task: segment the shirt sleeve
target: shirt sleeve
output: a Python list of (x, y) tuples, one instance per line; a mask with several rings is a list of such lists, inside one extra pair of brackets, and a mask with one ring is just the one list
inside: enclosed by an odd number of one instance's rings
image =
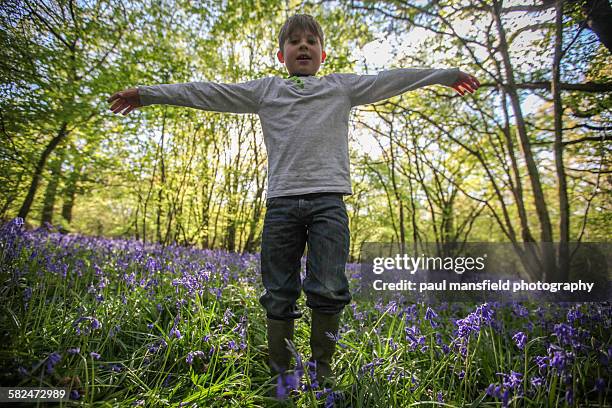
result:
[(445, 69), (440, 69), (426, 68), (422, 69), (414, 68), (401, 68), (383, 71), (375, 75), (364, 75), (348, 74), (344, 75), (344, 85), (346, 88), (351, 102), (351, 106), (355, 106), (373, 103), (422, 87), (435, 84), (450, 86), (457, 80), (459, 68)]
[(143, 106), (155, 104), (163, 104), (188, 107), (210, 111), (241, 113), (258, 113), (266, 84), (265, 78), (242, 83), (230, 84), (210, 82), (195, 82), (176, 84), (164, 84), (138, 87), (140, 99)]

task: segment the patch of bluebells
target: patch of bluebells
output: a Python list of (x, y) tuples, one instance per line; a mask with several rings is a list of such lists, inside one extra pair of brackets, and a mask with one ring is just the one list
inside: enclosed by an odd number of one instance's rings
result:
[[(132, 300), (133, 292), (140, 292), (154, 305), (159, 302), (159, 314), (165, 313), (162, 304), (169, 305), (176, 301), (178, 307), (190, 307), (190, 300), (196, 296), (205, 296), (209, 293), (218, 298), (226, 295), (231, 280), (259, 284), (258, 255), (243, 255), (217, 250), (205, 250), (169, 245), (164, 248), (156, 244), (59, 234), (45, 230), (24, 231), (22, 219), (0, 226), (1, 255), (3, 262), (19, 256), (34, 267), (33, 277), (51, 274), (67, 281), (73, 289), (79, 279), (86, 275), (87, 283), (81, 282), (81, 290), (90, 287), (95, 300), (104, 303), (103, 293), (115, 293), (118, 283), (128, 296), (119, 292), (123, 305)], [(512, 339), (517, 348), (523, 350), (529, 337), (534, 339), (542, 333), (548, 334), (552, 343), (543, 345), (547, 352), (529, 358), (531, 378), (521, 378), (520, 373), (503, 374), (502, 382), (487, 387), (487, 392), (507, 405), (509, 399), (523, 390), (518, 384), (525, 381), (534, 389), (549, 386), (547, 382), (553, 374), (561, 378), (560, 397), (569, 403), (580, 403), (583, 397), (577, 389), (572, 389), (572, 366), (588, 358), (600, 365), (607, 372), (612, 354), (608, 338), (600, 339), (599, 333), (610, 330), (612, 318), (610, 305), (592, 304), (540, 307), (530, 310), (517, 302), (511, 306), (512, 314), (522, 320), (495, 319), (495, 303), (480, 306), (466, 317), (455, 321), (456, 330), (450, 335), (449, 330), (435, 330), (435, 344), (447, 355), (455, 349), (465, 356), (467, 342), (488, 325), (502, 336), (513, 333)], [(421, 321), (423, 306), (395, 299), (389, 303), (377, 302), (377, 310), (402, 318), (405, 323), (406, 342), (411, 350), (427, 350), (426, 341), (420, 330), (427, 324), (436, 329), (441, 326), (437, 313), (429, 306), (424, 312), (425, 319)], [(74, 328), (79, 335), (99, 334), (103, 324), (91, 315), (91, 309), (83, 309), (77, 312)], [(241, 316), (240, 322), (231, 329), (238, 336), (222, 346), (236, 350), (246, 348), (246, 316)], [(400, 376), (393, 363), (388, 359), (375, 359), (359, 370), (374, 375), (376, 366), (383, 368), (386, 376)], [(37, 364), (47, 371), (55, 369), (62, 360), (61, 353), (52, 353)], [(353, 318), (362, 328), (372, 312), (366, 309), (362, 310), (353, 302)], [(607, 381), (601, 377), (587, 383), (594, 393), (607, 393)], [(23, 290), (21, 299), (27, 304), (38, 287), (35, 279)], [(445, 304), (435, 309), (448, 311), (451, 316), (464, 309), (465, 305)], [(168, 345), (162, 338), (147, 346), (149, 353), (155, 354)], [(201, 350), (189, 352), (185, 358), (188, 365), (206, 357)], [(285, 379), (286, 385), (302, 390), (309, 386), (295, 377)], [(121, 321), (110, 322), (109, 336), (121, 336)], [(175, 293), (162, 299), (157, 293), (160, 288), (174, 285)], [(233, 312), (227, 307), (222, 320), (229, 325), (234, 319)], [(301, 369), (309, 376), (313, 368), (308, 361)], [(399, 338), (387, 340), (391, 349), (396, 349)], [(169, 336), (181, 338), (176, 323)], [(66, 349), (66, 355), (80, 354), (79, 348)], [(110, 371), (121, 371), (121, 366), (106, 365)], [(25, 378), (31, 374), (21, 366), (19, 372)], [(13, 271), (16, 279), (24, 273), (25, 269)], [(101, 356), (92, 351), (90, 355), (95, 360)], [(330, 399), (328, 393), (321, 393), (320, 398)], [(163, 315), (154, 320), (161, 325)], [(212, 346), (208, 355), (218, 351)], [(450, 346), (444, 343), (445, 338), (450, 340)], [(414, 377), (413, 390), (418, 381)], [(67, 364), (75, 359), (67, 358)]]

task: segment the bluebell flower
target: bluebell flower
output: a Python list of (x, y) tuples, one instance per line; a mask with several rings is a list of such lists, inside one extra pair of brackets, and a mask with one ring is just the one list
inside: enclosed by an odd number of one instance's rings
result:
[(93, 330), (100, 329), (101, 327), (101, 323), (95, 318), (91, 318), (91, 327)]
[(573, 323), (577, 320), (581, 320), (583, 317), (583, 315), (581, 311), (575, 308), (574, 309), (570, 309), (567, 313), (567, 320), (569, 323)]
[(547, 356), (536, 356), (535, 355), (534, 360), (539, 369), (540, 374), (541, 373), (542, 375), (548, 366), (549, 361), (549, 357)]
[(515, 342), (517, 346), (520, 350), (523, 350), (525, 346), (527, 340), (527, 336), (522, 332), (517, 332), (512, 338)]
[(183, 337), (179, 329), (173, 327), (170, 332), (169, 335), (170, 338), (175, 337), (178, 339), (180, 339)]
[(606, 388), (606, 381), (602, 378), (597, 378), (597, 380), (595, 382), (594, 390), (597, 391), (598, 394), (600, 394), (604, 392)]
[(514, 314), (519, 317), (527, 317), (529, 314), (529, 312), (522, 304), (514, 302), (512, 305)]
[(557, 337), (560, 345), (566, 344), (569, 345), (574, 345), (574, 338), (576, 337), (577, 331), (573, 327), (568, 325), (564, 323), (554, 325), (554, 331), (553, 335)]
[(440, 325), (434, 320), (438, 318), (438, 316), (432, 308), (428, 307), (427, 308), (425, 314), (425, 318), (430, 324), (432, 328), (436, 328)]
[(538, 388), (543, 384), (543, 380), (542, 377), (534, 376), (531, 380), (531, 385), (536, 388)]
[(47, 357), (45, 365), (46, 365), (46, 369), (47, 373), (52, 373), (54, 370), (55, 365), (60, 361), (62, 357), (60, 353), (55, 352), (53, 353)]
[(569, 387), (566, 391), (565, 396), (564, 398), (568, 405), (573, 405), (574, 399), (573, 390), (570, 388)]
[(503, 383), (504, 387), (508, 389), (518, 389), (522, 383), (522, 374), (518, 372), (512, 371), (511, 371), (510, 375), (505, 375), (505, 379)]
[(494, 398), (501, 399), (502, 397), (502, 390), (501, 386), (492, 383), (487, 387), (486, 392), (486, 394)]

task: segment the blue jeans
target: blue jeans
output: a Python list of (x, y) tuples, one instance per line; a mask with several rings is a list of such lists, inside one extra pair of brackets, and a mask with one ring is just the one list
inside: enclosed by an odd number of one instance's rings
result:
[[(345, 273), (345, 266), (348, 258), (350, 238), (347, 212), (341, 193), (318, 193), (298, 196), (277, 197), (268, 199), (262, 235), (261, 266), (263, 285), (266, 291), (260, 299), (260, 303), (266, 310), (268, 319), (287, 320), (301, 317), (301, 312), (295, 307), (303, 286), (307, 299), (307, 306), (322, 313), (333, 314), (340, 312), (351, 300), (348, 282)], [(305, 280), (300, 282), (301, 260), (306, 244), (308, 247)]]

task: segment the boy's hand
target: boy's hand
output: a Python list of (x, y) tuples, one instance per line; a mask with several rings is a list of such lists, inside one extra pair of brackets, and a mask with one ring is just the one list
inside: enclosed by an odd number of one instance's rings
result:
[(113, 105), (109, 109), (116, 114), (122, 111), (123, 115), (126, 115), (136, 108), (142, 107), (138, 90), (137, 88), (130, 88), (125, 90), (114, 93), (108, 100), (106, 101), (110, 103), (114, 101)]
[(480, 84), (478, 80), (473, 76), (464, 72), (460, 71), (458, 77), (457, 81), (450, 86), (453, 88), (461, 95), (463, 95), (467, 92), (472, 93), (479, 88)]

